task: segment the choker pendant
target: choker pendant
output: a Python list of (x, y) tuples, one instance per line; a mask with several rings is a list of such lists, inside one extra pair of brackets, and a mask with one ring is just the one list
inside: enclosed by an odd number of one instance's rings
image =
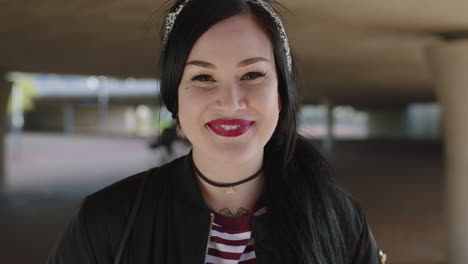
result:
[(227, 194), (236, 194), (237, 193), (233, 187), (234, 186), (230, 186), (225, 192)]
[(234, 187), (239, 185), (250, 181), (256, 178), (262, 174), (262, 168), (261, 168), (255, 173), (251, 176), (237, 182), (231, 183), (218, 183), (211, 180), (202, 174), (196, 166), (192, 157), (191, 161), (193, 168), (195, 171), (195, 175), (202, 179), (205, 182), (213, 186), (223, 188), (228, 188), (225, 190), (225, 194), (230, 194), (228, 195), (236, 194), (237, 192), (234, 188)]

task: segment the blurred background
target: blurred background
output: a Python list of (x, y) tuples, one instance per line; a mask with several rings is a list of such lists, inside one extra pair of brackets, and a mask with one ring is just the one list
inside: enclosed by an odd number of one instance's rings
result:
[[(362, 204), (379, 245), (388, 255), (390, 263), (411, 264), (468, 263), (468, 191), (468, 82), (468, 1), (365, 0), (359, 1), (333, 0), (280, 0), (290, 10), (283, 13), (291, 44), (299, 61), (301, 109), (301, 133), (310, 138), (331, 163), (344, 187)], [(83, 197), (127, 176), (157, 166), (189, 151), (188, 142), (174, 136), (170, 115), (164, 110), (159, 111), (159, 82), (156, 74), (159, 46), (162, 0), (132, 0), (10, 1), (0, 0), (0, 263), (43, 263), (54, 244)]]

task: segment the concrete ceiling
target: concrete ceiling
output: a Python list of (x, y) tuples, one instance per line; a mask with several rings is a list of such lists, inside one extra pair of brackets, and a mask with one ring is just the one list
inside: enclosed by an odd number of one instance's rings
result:
[[(468, 1), (462, 0), (362, 0), (358, 1), (344, 0), (284, 0), (280, 1), (291, 11), (283, 13), (293, 48), (300, 63), (302, 85), (300, 92), (305, 102), (317, 102), (327, 97), (336, 102), (359, 105), (388, 103), (392, 104), (435, 100), (430, 72), (425, 59), (426, 46), (439, 42), (438, 32), (468, 30)], [(84, 0), (37, 0), (33, 1), (19, 0), (0, 0), (0, 69), (4, 71), (20, 71), (89, 74), (123, 77), (155, 77), (159, 46), (160, 15), (157, 11), (163, 0), (102, 0), (98, 1)]]

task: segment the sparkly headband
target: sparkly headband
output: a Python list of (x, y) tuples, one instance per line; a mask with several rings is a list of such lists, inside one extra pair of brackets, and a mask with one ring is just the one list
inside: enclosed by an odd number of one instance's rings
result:
[[(282, 21), (278, 15), (270, 5), (262, 0), (246, 0), (246, 1), (261, 7), (269, 13), (274, 20), (281, 39), (284, 51), (286, 55), (287, 65), (289, 73), (292, 71), (292, 61), (289, 43)], [(169, 37), (177, 17), (182, 11), (183, 9), (191, 0), (186, 0), (178, 6), (175, 11), (168, 14), (165, 21), (165, 28), (163, 44), (163, 49), (165, 48)]]

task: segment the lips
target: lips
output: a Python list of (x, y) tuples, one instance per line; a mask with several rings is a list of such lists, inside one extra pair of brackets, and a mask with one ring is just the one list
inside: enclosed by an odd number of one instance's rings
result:
[(240, 136), (246, 133), (254, 123), (254, 121), (245, 120), (241, 119), (219, 119), (208, 122), (207, 125), (212, 131), (218, 135), (226, 137), (235, 137)]

